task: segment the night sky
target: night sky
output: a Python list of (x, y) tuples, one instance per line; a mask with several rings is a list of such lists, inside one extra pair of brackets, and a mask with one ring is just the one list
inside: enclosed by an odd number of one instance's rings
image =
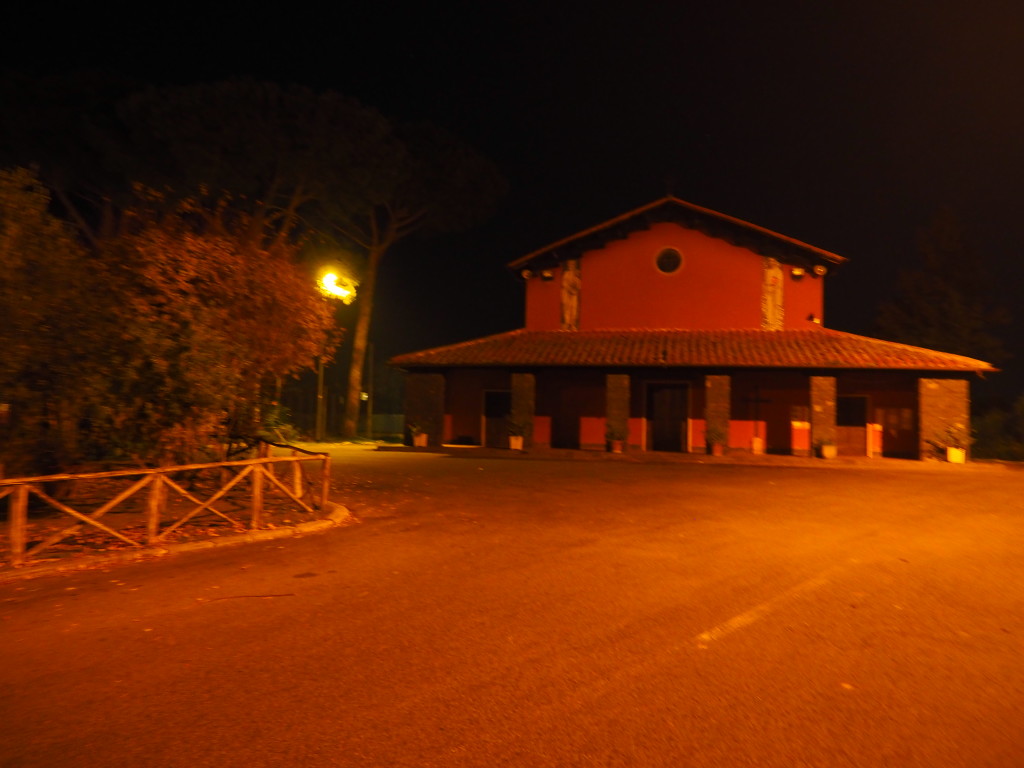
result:
[(520, 255), (669, 193), (850, 258), (828, 285), (827, 325), (869, 334), (875, 307), (913, 252), (916, 234), (943, 205), (953, 209), (968, 228), (972, 242), (994, 265), (993, 297), (1023, 319), (1014, 297), (1024, 278), (1020, 254), (1024, 237), (1024, 5), (1018, 2), (729, 2), (699, 4), (677, 1), (656, 3), (484, 3), (424, 4), (422, 11), (378, 1), (314, 14), (303, 7), (205, 9), (191, 14), (169, 5), (163, 17), (102, 16), (103, 5), (59, 12), (46, 5), (5, 12), (8, 24), (0, 65), (34, 72), (103, 67), (157, 83), (184, 83), (243, 75), (342, 91), (396, 119), (428, 119), (447, 126), (497, 162), (511, 187), (490, 223), (464, 235), (405, 244), (384, 266), (374, 334), (381, 356), (506, 330), (522, 325), (521, 288), (502, 265)]

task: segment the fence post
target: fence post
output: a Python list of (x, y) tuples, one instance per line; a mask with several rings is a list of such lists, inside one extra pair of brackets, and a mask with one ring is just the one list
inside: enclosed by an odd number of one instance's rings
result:
[(9, 535), (11, 550), (11, 565), (18, 566), (23, 563), (27, 540), (27, 513), (29, 489), (27, 485), (21, 485), (16, 487), (8, 498)]
[[(292, 472), (293, 492), (296, 497), (302, 499), (304, 494), (303, 483), (303, 477), (302, 462), (296, 459), (292, 464)], [(293, 450), (292, 455), (293, 459), (297, 457), (297, 452)]]
[(262, 526), (263, 502), (264, 474), (263, 465), (255, 464), (252, 467), (252, 517), (250, 527), (252, 529), (256, 529)]
[(150, 491), (147, 503), (146, 513), (147, 529), (147, 544), (154, 545), (159, 537), (160, 520), (164, 509), (166, 496), (166, 488), (162, 474), (152, 475)]
[(321, 511), (326, 511), (330, 487), (330, 456), (325, 456), (323, 460), (322, 475), (321, 481), (320, 506)]

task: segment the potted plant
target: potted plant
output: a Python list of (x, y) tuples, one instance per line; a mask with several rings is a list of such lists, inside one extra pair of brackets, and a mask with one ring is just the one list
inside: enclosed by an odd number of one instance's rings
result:
[(941, 457), (943, 454), (947, 462), (957, 464), (966, 464), (967, 449), (970, 443), (970, 436), (964, 424), (960, 423), (949, 423), (937, 434), (927, 441)]
[(427, 434), (420, 425), (414, 422), (409, 422), (408, 428), (412, 438), (413, 447), (427, 447), (429, 438), (428, 432)]
[(715, 456), (723, 456), (728, 442), (728, 435), (727, 431), (715, 426), (707, 426), (705, 433), (705, 440), (708, 453)]
[(838, 454), (837, 447), (835, 443), (831, 441), (816, 441), (815, 446), (815, 452), (821, 459), (835, 459)]
[(525, 429), (523, 425), (509, 417), (507, 420), (507, 426), (509, 438), (509, 447), (511, 450), (522, 451), (524, 447)]
[(606, 436), (607, 450), (613, 453), (619, 454), (623, 453), (627, 437), (626, 430), (618, 427), (612, 427), (610, 424), (606, 429)]

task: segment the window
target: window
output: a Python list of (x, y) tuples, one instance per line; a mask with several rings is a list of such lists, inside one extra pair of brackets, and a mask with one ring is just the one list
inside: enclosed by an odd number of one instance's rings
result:
[(868, 398), (864, 396), (838, 396), (836, 402), (836, 425), (842, 427), (863, 427), (867, 424), (868, 406)]
[(679, 251), (673, 248), (665, 248), (659, 252), (656, 258), (656, 265), (659, 271), (666, 274), (670, 274), (677, 271), (682, 266), (682, 256)]

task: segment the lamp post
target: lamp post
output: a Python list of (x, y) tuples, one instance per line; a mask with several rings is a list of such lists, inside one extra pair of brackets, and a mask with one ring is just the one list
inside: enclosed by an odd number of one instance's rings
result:
[[(357, 281), (343, 275), (337, 268), (326, 268), (321, 273), (317, 281), (318, 288), (326, 297), (339, 300), (346, 305), (351, 303), (356, 297)], [(326, 427), (326, 409), (324, 371), (324, 362), (321, 356), (317, 362), (317, 385), (314, 436), (315, 441), (321, 442), (325, 439)]]
[(323, 442), (325, 436), (326, 416), (326, 412), (324, 400), (324, 364), (322, 356), (317, 358), (317, 375), (316, 406), (314, 436), (314, 442)]

